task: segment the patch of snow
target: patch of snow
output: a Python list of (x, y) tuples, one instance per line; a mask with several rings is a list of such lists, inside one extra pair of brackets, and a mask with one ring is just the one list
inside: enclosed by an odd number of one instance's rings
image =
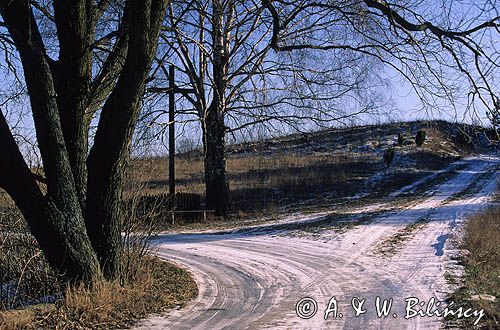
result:
[[(200, 287), (199, 297), (185, 308), (171, 312), (167, 317), (156, 317), (141, 322), (137, 329), (299, 329), (331, 328), (336, 329), (440, 329), (442, 319), (435, 317), (420, 317), (404, 320), (405, 297), (415, 297), (425, 302), (436, 297), (444, 307), (448, 288), (443, 272), (455, 266), (450, 258), (451, 252), (446, 241), (457, 222), (488, 203), (498, 178), (498, 173), (492, 171), (489, 180), (482, 182), (484, 188), (472, 196), (463, 199), (459, 197), (449, 202), (450, 197), (457, 196), (480, 175), (499, 165), (499, 158), (482, 156), (466, 159), (464, 170), (458, 170), (458, 175), (434, 188), (432, 196), (399, 210), (382, 213), (372, 223), (357, 226), (340, 235), (328, 230), (319, 233), (319, 238), (282, 236), (283, 232), (257, 230), (243, 234), (239, 232), (220, 234), (165, 235), (156, 240), (159, 256), (174, 261), (190, 270)], [(377, 253), (375, 247), (381, 242), (422, 217), (428, 217), (429, 221), (402, 245), (393, 256), (384, 256)], [(318, 313), (310, 319), (298, 319), (295, 310), (296, 304), (302, 297), (312, 297), (317, 301)], [(377, 296), (394, 299), (392, 312), (398, 317), (376, 317), (374, 305)], [(322, 315), (331, 296), (339, 302), (338, 309), (344, 313), (344, 318), (324, 320)], [(358, 317), (353, 316), (350, 302), (353, 297), (366, 299), (366, 313)], [(293, 215), (283, 221), (313, 221), (317, 215)], [(360, 214), (384, 208), (383, 204), (360, 209)]]

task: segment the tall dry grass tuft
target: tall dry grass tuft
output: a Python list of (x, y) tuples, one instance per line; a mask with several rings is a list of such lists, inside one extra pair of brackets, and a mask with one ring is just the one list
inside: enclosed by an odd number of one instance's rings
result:
[[(458, 281), (460, 288), (450, 296), (450, 300), (454, 302), (456, 307), (472, 308), (474, 310), (484, 309), (485, 315), (476, 327), (470, 319), (463, 319), (459, 322), (455, 319), (448, 319), (448, 325), (453, 328), (480, 329), (500, 329), (500, 206), (496, 205), (470, 217), (464, 227), (464, 233), (460, 245), (465, 251), (461, 258), (464, 268), (464, 274)], [(450, 277), (450, 281), (456, 285), (456, 278)]]
[(37, 318), (38, 324), (45, 328), (59, 329), (63, 330), (70, 329), (114, 329), (128, 327), (137, 319), (144, 317), (151, 313), (158, 313), (172, 307), (182, 305), (197, 295), (197, 288), (195, 282), (188, 273), (174, 265), (152, 257), (146, 257), (142, 262), (142, 267), (135, 275), (135, 280), (124, 285), (117, 282), (97, 281), (90, 288), (86, 286), (67, 287), (64, 294), (65, 298), (63, 303), (57, 309)]
[(25, 309), (0, 312), (0, 328), (8, 330), (54, 329), (63, 330), (98, 329), (114, 329), (125, 328), (133, 324), (136, 319), (142, 318), (152, 313), (159, 313), (167, 309), (182, 305), (197, 295), (197, 286), (191, 276), (184, 270), (170, 263), (148, 256), (142, 263), (142, 268), (136, 274), (135, 280), (124, 285), (120, 284), (118, 281), (112, 282), (100, 280), (94, 282), (92, 286), (67, 286), (64, 292), (64, 298), (52, 305), (39, 305)]
[(479, 308), (484, 308), (489, 318), (484, 322), (484, 327), (490, 329), (500, 329), (500, 206), (496, 206), (488, 209), (470, 218), (465, 227), (465, 232), (463, 244), (464, 248), (469, 251), (464, 260), (465, 264), (466, 277), (464, 283), (472, 298), (472, 303)]

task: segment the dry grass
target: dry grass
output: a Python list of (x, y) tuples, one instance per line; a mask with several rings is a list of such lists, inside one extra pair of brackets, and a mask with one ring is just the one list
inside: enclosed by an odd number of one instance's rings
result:
[[(2, 225), (0, 233), (0, 329), (110, 329), (123, 328), (129, 325), (135, 320), (183, 304), (197, 295), (197, 286), (188, 272), (172, 264), (147, 256), (150, 237), (155, 234), (156, 225), (151, 219), (151, 214), (146, 214), (143, 219), (137, 219), (133, 216), (135, 203), (132, 203), (125, 216), (122, 231), (124, 239), (122, 265), (122, 273), (118, 282), (96, 281), (91, 288), (83, 286), (69, 287), (62, 283), (48, 265), (19, 211), (12, 207), (4, 207), (0, 209), (0, 218)], [(136, 201), (137, 189), (131, 186), (129, 193), (133, 201)], [(43, 304), (39, 302), (52, 302)]]
[[(233, 210), (239, 219), (246, 219), (270, 215), (284, 207), (293, 208), (303, 202), (328, 198), (330, 202), (336, 202), (347, 196), (354, 195), (364, 188), (367, 181), (382, 172), (388, 172), (386, 180), (369, 189), (382, 198), (388, 192), (410, 183), (422, 176), (441, 169), (455, 159), (461, 152), (450, 135), (454, 126), (449, 123), (398, 123), (390, 125), (358, 127), (346, 129), (337, 129), (321, 131), (303, 135), (299, 134), (249, 143), (228, 146), (227, 170), (230, 188), (232, 193)], [(143, 193), (149, 195), (164, 193), (167, 189), (168, 181), (168, 169), (167, 158), (135, 159), (129, 172), (130, 184), (140, 183), (144, 188)], [(203, 158), (198, 149), (176, 157), (176, 182), (177, 191), (204, 195)], [(395, 161), (389, 169), (383, 164), (381, 150), (396, 144), (399, 131), (405, 133), (407, 141), (402, 147), (396, 147)], [(422, 147), (416, 148), (414, 144), (415, 133), (419, 128), (427, 131), (427, 139)]]
[[(352, 194), (361, 180), (367, 177), (378, 169), (378, 156), (370, 154), (341, 153), (289, 154), (276, 153), (271, 156), (255, 155), (237, 155), (227, 159), (227, 168), (233, 203), (235, 212), (254, 212), (271, 211), (277, 207), (292, 203), (297, 200), (310, 198), (311, 194), (326, 192), (336, 192), (339, 196)], [(144, 187), (144, 194), (157, 194), (165, 192), (168, 181), (168, 165), (165, 158), (135, 160), (129, 174), (131, 181), (139, 179)], [(177, 191), (204, 194), (203, 165), (203, 160), (199, 158), (188, 159), (181, 157), (176, 158), (176, 168)]]
[[(456, 303), (475, 309), (484, 309), (486, 317), (482, 319), (479, 328), (486, 329), (500, 329), (500, 207), (496, 206), (471, 217), (465, 225), (462, 246), (467, 252), (463, 259), (465, 275), (460, 283), (464, 286), (456, 292), (450, 299)], [(467, 324), (464, 326), (472, 328), (473, 325)]]
[(181, 306), (197, 295), (197, 286), (191, 276), (184, 270), (174, 265), (155, 258), (148, 258), (137, 277), (133, 282), (124, 285), (114, 282), (99, 281), (94, 284), (92, 288), (82, 286), (76, 287), (68, 287), (65, 291), (63, 300), (53, 305), (44, 305), (21, 310), (0, 312), (0, 328), (5, 329), (113, 329), (128, 327), (137, 319), (144, 317), (152, 313), (158, 313), (176, 306)]
[(0, 328), (4, 330), (12, 330), (31, 329), (36, 328), (37, 318), (41, 315), (45, 315), (52, 312), (57, 308), (52, 304), (40, 304), (42, 305), (31, 306), (24, 309), (12, 310), (4, 311), (0, 312)]
[[(271, 186), (275, 187), (286, 186), (298, 182), (305, 182), (309, 179), (325, 179), (332, 181), (340, 181), (345, 180), (352, 170), (348, 165), (369, 161), (376, 161), (372, 156), (356, 154), (335, 154), (331, 153), (311, 154), (281, 154), (277, 153), (271, 156), (253, 155), (231, 157), (227, 159), (227, 169), (231, 187), (235, 190), (245, 187), (263, 187)], [(132, 165), (130, 179), (140, 178), (148, 189), (163, 189), (168, 182), (168, 165), (165, 158), (136, 159)], [(203, 160), (199, 157), (194, 158), (176, 157), (176, 174), (178, 191), (187, 191), (195, 193), (204, 193), (203, 176)], [(315, 173), (310, 169), (315, 167), (332, 168), (332, 173), (326, 179), (324, 173)]]
[(12, 207), (0, 208), (0, 222), (2, 225), (0, 229), (0, 310), (22, 307), (26, 301), (31, 301), (48, 296), (61, 291), (56, 274), (52, 270), (48, 265), (33, 236), (29, 234), (29, 230), (26, 223), (17, 209)]

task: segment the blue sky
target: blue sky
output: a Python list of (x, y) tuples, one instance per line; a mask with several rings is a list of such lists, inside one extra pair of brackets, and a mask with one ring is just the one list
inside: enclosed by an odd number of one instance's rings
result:
[[(343, 123), (365, 124), (383, 122), (395, 120), (440, 119), (470, 123), (480, 123), (487, 124), (485, 110), (483, 106), (477, 103), (477, 113), (466, 111), (467, 99), (465, 93), (456, 96), (456, 109), (445, 102), (438, 101), (433, 106), (424, 108), (409, 82), (405, 80), (392, 69), (387, 67), (379, 73), (390, 81), (390, 87), (381, 90), (387, 101), (385, 108), (385, 114), (376, 117), (363, 115)], [(6, 114), (10, 124), (16, 127), (15, 133), (20, 135), (18, 140), (26, 150), (33, 149), (28, 142), (34, 139), (33, 127), (26, 96), (22, 96), (17, 100), (13, 100), (1, 107), (1, 111)], [(437, 0), (433, 6), (422, 7), (424, 11), (428, 11), (439, 14), (439, 8), (446, 8), (441, 5), (447, 1), (452, 8), (455, 8), (458, 15), (466, 13), (470, 15), (478, 12), (481, 3), (492, 3), (485, 0), (470, 2), (458, 0), (452, 1)], [(16, 86), (11, 72), (5, 69), (5, 62), (2, 58), (0, 64), (4, 66), (1, 71), (5, 78), (0, 83), (0, 102), (4, 101), (13, 86), (18, 89), (22, 86)], [(186, 127), (184, 138), (192, 138), (199, 141), (199, 130), (195, 127)], [(495, 35), (496, 39), (492, 39), (490, 54), (500, 58), (496, 49), (500, 43), (497, 33)], [(163, 99), (160, 107), (167, 109), (167, 100)], [(479, 22), (464, 22), (465, 26), (477, 24)], [(493, 84), (498, 83), (493, 74)], [(494, 85), (492, 87), (498, 90), (498, 86)], [(183, 135), (181, 127), (178, 132)], [(21, 75), (21, 70), (17, 73)]]

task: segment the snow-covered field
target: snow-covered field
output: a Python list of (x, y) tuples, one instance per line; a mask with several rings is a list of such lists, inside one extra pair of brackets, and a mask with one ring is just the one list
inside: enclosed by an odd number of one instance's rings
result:
[[(443, 317), (417, 316), (407, 319), (415, 310), (427, 308), (414, 306), (407, 311), (405, 299), (412, 297), (426, 303), (432, 298), (444, 301), (451, 289), (445, 280), (445, 272), (457, 273), (461, 268), (450, 259), (456, 252), (449, 239), (467, 215), (488, 204), (499, 180), (498, 172), (499, 158), (492, 156), (474, 156), (461, 161), (465, 166), (449, 165), (458, 169), (457, 174), (443, 183), (431, 186), (424, 197), (395, 209), (391, 203), (365, 206), (355, 214), (372, 216), (369, 221), (357, 223), (343, 231), (323, 227), (314, 232), (282, 227), (268, 227), (222, 233), (169, 234), (158, 237), (154, 242), (158, 256), (174, 261), (190, 270), (195, 277), (200, 289), (198, 298), (182, 309), (142, 321), (137, 328), (146, 329), (410, 329), (437, 329), (443, 326)], [(317, 304), (317, 313), (307, 320), (297, 317), (297, 302), (305, 297), (313, 298)], [(376, 298), (393, 299), (392, 308), (386, 317), (378, 317), (375, 306)], [(287, 217), (286, 223), (310, 221), (309, 229), (324, 213), (314, 215)], [(366, 313), (355, 316), (351, 301), (357, 307), (362, 299), (366, 299), (361, 307)], [(305, 302), (298, 311), (307, 314), (313, 311), (314, 304)], [(336, 317), (333, 312), (323, 317), (329, 301), (338, 307)], [(393, 199), (415, 187), (413, 185), (389, 196)], [(446, 305), (443, 301), (437, 308), (442, 311)]]

